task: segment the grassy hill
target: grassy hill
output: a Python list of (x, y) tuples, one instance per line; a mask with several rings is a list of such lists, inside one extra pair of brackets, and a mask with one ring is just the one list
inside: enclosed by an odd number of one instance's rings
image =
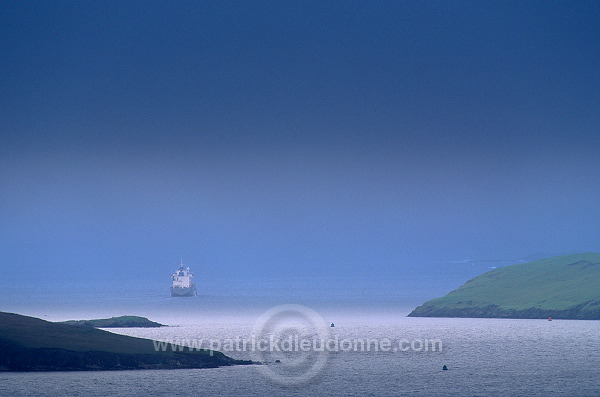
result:
[(151, 321), (145, 317), (133, 316), (122, 316), (118, 317), (114, 317), (105, 319), (79, 320), (72, 320), (60, 322), (64, 324), (82, 326), (87, 326), (99, 328), (111, 328), (134, 327), (140, 327), (144, 328), (155, 327), (162, 327), (166, 325)]
[(91, 327), (82, 327), (45, 321), (40, 319), (9, 313), (0, 312), (0, 371), (102, 370), (137, 369), (211, 368), (239, 364), (247, 364), (251, 362), (232, 359), (219, 352), (204, 350), (197, 351), (184, 348), (179, 351), (156, 351), (152, 340), (119, 335)]
[(408, 315), (415, 317), (493, 317), (516, 318), (545, 318), (549, 317), (567, 319), (600, 319), (600, 253), (585, 253), (580, 254), (561, 256), (496, 269), (469, 280), (465, 284), (443, 297), (431, 300), (416, 308)]

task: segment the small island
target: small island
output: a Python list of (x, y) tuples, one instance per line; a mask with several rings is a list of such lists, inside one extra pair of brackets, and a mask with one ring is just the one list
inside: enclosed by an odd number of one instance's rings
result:
[(518, 318), (537, 319), (544, 318), (594, 320), (600, 320), (600, 253), (586, 253), (556, 257), (499, 268), (483, 274), (468, 281), (462, 286), (443, 297), (431, 300), (413, 310), (408, 316), (413, 317), (462, 317), (485, 318)]
[(83, 327), (51, 322), (32, 317), (11, 313), (0, 312), (0, 371), (61, 371), (159, 369), (212, 368), (224, 366), (252, 364), (251, 361), (237, 360), (227, 356), (220, 352), (204, 349), (199, 350), (177, 345), (171, 345), (166, 350), (157, 349), (158, 342), (152, 340), (116, 334), (89, 326)]
[(165, 327), (165, 325), (152, 321), (144, 317), (134, 316), (121, 316), (119, 317), (113, 317), (105, 319), (79, 320), (72, 320), (60, 322), (60, 323), (64, 324), (80, 326), (85, 326), (99, 328), (142, 328)]

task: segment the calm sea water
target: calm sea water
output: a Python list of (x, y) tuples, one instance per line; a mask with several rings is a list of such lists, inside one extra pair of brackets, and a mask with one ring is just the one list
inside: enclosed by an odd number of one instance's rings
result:
[[(442, 341), (442, 351), (353, 351), (332, 353), (318, 376), (299, 386), (281, 386), (259, 373), (259, 366), (238, 366), (215, 369), (29, 373), (0, 373), (0, 396), (104, 396), (108, 395), (147, 396), (315, 396), (598, 396), (600, 391), (600, 321), (480, 319), (410, 318), (405, 317), (417, 300), (429, 299), (428, 294), (441, 295), (435, 285), (427, 290), (407, 281), (401, 289), (397, 283), (385, 280), (357, 283), (338, 281), (268, 280), (247, 282), (230, 280), (230, 289), (204, 288), (200, 296), (188, 299), (165, 297), (162, 284), (151, 285), (134, 293), (127, 289), (117, 293), (122, 286), (108, 282), (100, 288), (95, 284), (77, 288), (73, 285), (40, 287), (39, 293), (20, 300), (16, 290), (4, 289), (0, 310), (17, 312), (54, 320), (133, 314), (142, 315), (172, 326), (158, 329), (120, 329), (113, 332), (161, 340), (186, 339), (220, 340), (250, 337), (256, 319), (266, 310), (279, 304), (296, 303), (312, 308), (328, 322), (335, 322), (336, 326), (328, 331), (340, 339), (414, 340), (435, 339)], [(251, 358), (247, 350), (226, 353), (237, 358)], [(440, 370), (446, 364), (449, 371)]]

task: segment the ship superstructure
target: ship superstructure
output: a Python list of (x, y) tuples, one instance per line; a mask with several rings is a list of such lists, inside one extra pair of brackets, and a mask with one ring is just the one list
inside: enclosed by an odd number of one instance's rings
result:
[(194, 277), (190, 270), (190, 267), (184, 267), (184, 263), (180, 263), (179, 268), (172, 276), (171, 296), (176, 297), (183, 297), (196, 296), (196, 286), (193, 280)]

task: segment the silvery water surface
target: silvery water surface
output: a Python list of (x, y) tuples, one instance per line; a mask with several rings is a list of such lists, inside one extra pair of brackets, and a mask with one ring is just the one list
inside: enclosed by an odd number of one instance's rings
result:
[[(289, 303), (300, 304), (313, 309), (327, 321), (336, 323), (331, 333), (341, 339), (365, 338), (399, 340), (440, 339), (444, 345), (442, 351), (368, 351), (333, 352), (319, 376), (297, 386), (282, 386), (263, 376), (256, 366), (236, 366), (213, 369), (29, 373), (0, 373), (0, 395), (21, 396), (101, 396), (112, 395), (177, 396), (200, 395), (236, 396), (309, 396), (317, 395), (340, 396), (545, 396), (557, 395), (595, 396), (600, 388), (600, 323), (594, 321), (483, 319), (406, 318), (406, 314), (418, 303), (446, 292), (447, 284), (460, 285), (468, 272), (442, 282), (435, 277), (412, 276), (400, 281), (381, 278), (354, 280), (348, 278), (320, 279), (310, 277), (282, 280), (218, 280), (206, 285), (200, 284), (200, 296), (188, 299), (168, 297), (164, 283), (141, 283), (137, 290), (120, 282), (64, 284), (54, 282), (38, 286), (36, 293), (25, 295), (16, 286), (3, 288), (0, 310), (32, 315), (54, 321), (76, 318), (94, 318), (126, 314), (141, 315), (172, 326), (158, 329), (120, 329), (113, 332), (162, 340), (183, 339), (221, 340), (250, 337), (256, 318), (274, 306)], [(237, 358), (252, 358), (247, 350), (226, 353)], [(449, 371), (440, 370), (446, 364)]]

